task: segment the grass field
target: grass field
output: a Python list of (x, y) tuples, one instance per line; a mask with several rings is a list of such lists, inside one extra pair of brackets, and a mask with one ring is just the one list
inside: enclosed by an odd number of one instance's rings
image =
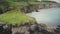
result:
[(0, 15), (0, 22), (2, 22), (8, 24), (14, 24), (12, 25), (19, 24), (17, 25), (23, 24), (27, 22), (34, 22), (35, 20), (35, 19), (30, 17), (19, 11), (20, 12), (13, 10), (15, 11), (11, 11)]

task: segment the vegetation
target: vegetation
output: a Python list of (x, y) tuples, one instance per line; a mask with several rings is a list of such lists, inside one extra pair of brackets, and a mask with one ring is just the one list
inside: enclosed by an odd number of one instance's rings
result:
[(0, 22), (2, 22), (8, 24), (14, 24), (12, 25), (19, 24), (17, 25), (23, 24), (27, 22), (29, 22), (33, 23), (35, 21), (34, 18), (32, 18), (28, 16), (27, 16), (23, 13), (19, 11), (18, 13), (16, 10), (14, 10), (9, 12), (8, 12), (1, 15), (0, 14), (1, 18), (0, 16)]
[[(34, 4), (46, 4), (51, 2), (41, 2), (34, 0), (2, 0), (4, 1), (0, 1), (0, 11), (1, 9), (4, 13), (6, 10), (7, 12), (8, 13), (1, 14), (0, 17), (0, 22), (3, 22), (9, 24), (19, 24), (24, 23), (28, 21), (30, 22), (34, 22), (35, 20), (35, 19), (28, 16), (24, 14), (21, 10), (21, 8), (25, 6), (29, 6), (29, 4), (33, 5)], [(10, 10), (11, 9), (13, 8), (15, 10)], [(7, 11), (9, 8), (10, 11)], [(31, 9), (31, 8), (30, 7), (30, 9)]]
[[(13, 25), (17, 24), (21, 25), (20, 24), (28, 22), (26, 21), (30, 22), (34, 22), (35, 19), (30, 17), (26, 15), (21, 11), (20, 10), (22, 9), (20, 9), (22, 6), (25, 6), (29, 5), (25, 2), (27, 1), (21, 0), (6, 0), (2, 2), (1, 0), (0, 5), (0, 10), (2, 10), (4, 12), (7, 8), (8, 6), (8, 9), (12, 7), (13, 8), (15, 9), (13, 10), (11, 10), (6, 13), (0, 15), (0, 22), (2, 22), (8, 24), (13, 24)], [(20, 8), (19, 8), (19, 7), (20, 7)]]

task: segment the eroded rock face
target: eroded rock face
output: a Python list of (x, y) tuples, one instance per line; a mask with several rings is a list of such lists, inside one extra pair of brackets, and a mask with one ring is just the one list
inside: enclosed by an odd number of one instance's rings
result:
[[(23, 34), (21, 33), (26, 34), (39, 34), (37, 33), (41, 34), (39, 32), (43, 33), (40, 31), (43, 30), (39, 24), (34, 24), (26, 25), (25, 23), (25, 25), (18, 28), (13, 28), (12, 30), (13, 34), (15, 34), (18, 30), (18, 34), (19, 33)], [(45, 30), (45, 29), (44, 28), (44, 30)]]
[[(31, 24), (29, 27), (26, 23), (24, 26), (20, 26), (19, 28), (13, 28), (12, 30), (12, 34), (57, 34), (56, 32), (51, 32), (47, 30), (39, 24)], [(57, 33), (59, 34), (60, 34), (60, 33)]]
[(60, 7), (60, 3), (48, 3), (46, 4), (34, 4), (30, 6), (26, 6), (22, 8), (23, 12), (26, 13), (31, 13), (33, 11), (40, 12), (37, 10), (43, 9), (54, 8)]
[[(55, 32), (50, 32), (43, 27), (39, 24), (35, 23), (36, 24), (30, 24), (29, 26), (26, 24), (22, 26), (18, 27), (13, 27), (11, 31), (10, 25), (9, 27), (3, 26), (6, 28), (2, 28), (4, 27), (0, 25), (0, 34), (57, 34), (56, 30)], [(60, 34), (59, 32), (58, 34)]]

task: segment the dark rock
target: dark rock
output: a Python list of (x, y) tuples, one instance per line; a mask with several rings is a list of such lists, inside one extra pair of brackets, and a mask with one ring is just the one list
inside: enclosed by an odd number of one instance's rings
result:
[(60, 34), (60, 25), (58, 25), (58, 26), (54, 31), (59, 34)]
[(0, 24), (0, 34), (12, 34), (12, 29), (7, 27), (8, 28), (3, 28), (2, 24), (1, 26)]
[(60, 34), (60, 30), (55, 29), (54, 32)]
[(29, 30), (27, 30), (31, 33), (30, 34), (36, 33), (34, 32), (36, 31), (29, 28)]
[(39, 12), (37, 9), (36, 12)]
[(4, 34), (12, 34), (12, 30), (8, 29), (5, 29), (4, 32)]
[(3, 12), (0, 8), (0, 14), (3, 14)]
[(3, 26), (1, 24), (0, 26), (0, 32), (4, 31), (3, 30)]

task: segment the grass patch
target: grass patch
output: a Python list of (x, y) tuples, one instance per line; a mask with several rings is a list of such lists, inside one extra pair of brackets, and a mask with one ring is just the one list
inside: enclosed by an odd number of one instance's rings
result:
[(12, 25), (19, 24), (17, 25), (23, 24), (29, 21), (29, 22), (33, 23), (31, 22), (35, 22), (35, 19), (30, 17), (19, 11), (20, 12), (15, 11), (11, 11), (4, 14), (1, 14), (0, 17), (0, 22), (2, 22), (8, 24), (14, 24)]

